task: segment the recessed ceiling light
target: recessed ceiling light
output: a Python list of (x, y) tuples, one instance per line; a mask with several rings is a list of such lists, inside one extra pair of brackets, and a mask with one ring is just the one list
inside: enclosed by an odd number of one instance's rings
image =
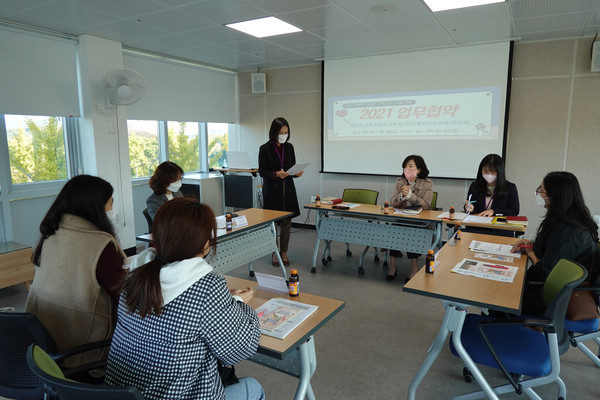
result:
[(302, 30), (273, 16), (263, 18), (228, 24), (226, 26), (259, 38), (284, 34), (303, 31)]
[(487, 4), (500, 3), (506, 0), (423, 0), (427, 5), (433, 12), (462, 8), (470, 7)]

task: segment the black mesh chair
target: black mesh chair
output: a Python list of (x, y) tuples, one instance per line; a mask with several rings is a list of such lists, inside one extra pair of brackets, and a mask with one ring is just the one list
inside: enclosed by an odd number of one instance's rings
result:
[(63, 400), (144, 400), (143, 396), (137, 388), (130, 386), (115, 386), (86, 384), (67, 379), (52, 358), (42, 349), (38, 346), (33, 344), (27, 349), (26, 356), (27, 364), (31, 370), (43, 383), (47, 392), (51, 397)]
[(150, 216), (147, 208), (146, 207), (143, 211), (143, 214), (146, 220), (148, 227), (148, 232), (146, 233), (152, 233), (153, 222)]
[[(15, 399), (44, 399), (44, 388), (38, 377), (28, 368), (26, 360), (26, 354), (28, 346), (34, 343), (50, 354), (53, 359), (60, 363), (66, 358), (87, 350), (108, 346), (110, 341), (96, 342), (76, 347), (59, 353), (55, 342), (47, 330), (37, 317), (29, 313), (0, 313), (0, 396)], [(80, 372), (100, 367), (104, 362), (97, 362), (66, 371), (69, 377)]]

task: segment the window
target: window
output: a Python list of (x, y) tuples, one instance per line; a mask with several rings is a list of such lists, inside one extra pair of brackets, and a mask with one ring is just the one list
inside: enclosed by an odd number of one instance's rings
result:
[(141, 178), (151, 176), (159, 163), (159, 121), (133, 120), (128, 120), (127, 124), (129, 147), (130, 162), (131, 178)]
[(170, 121), (167, 123), (168, 139), (168, 152), (169, 150), (168, 160), (177, 164), (186, 172), (196, 172), (200, 171), (199, 138), (199, 123), (195, 122), (178, 122)]
[(4, 115), (9, 154), (11, 179), (13, 184), (62, 180), (67, 179), (67, 165), (65, 151), (65, 143), (63, 131), (63, 121), (61, 117), (49, 116)]
[(226, 158), (226, 152), (229, 148), (229, 124), (225, 123), (207, 123), (208, 145), (209, 168), (219, 168), (223, 165)]

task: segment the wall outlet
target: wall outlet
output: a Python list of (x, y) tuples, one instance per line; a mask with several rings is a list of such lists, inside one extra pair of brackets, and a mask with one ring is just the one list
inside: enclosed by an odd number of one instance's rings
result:
[(316, 201), (316, 196), (311, 196), (311, 203), (315, 203)]

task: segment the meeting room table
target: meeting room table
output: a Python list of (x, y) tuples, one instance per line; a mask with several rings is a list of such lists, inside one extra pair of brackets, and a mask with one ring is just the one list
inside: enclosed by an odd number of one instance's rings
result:
[(499, 244), (513, 244), (514, 238), (481, 234), (463, 233), (462, 239), (446, 243), (437, 255), (435, 273), (426, 273), (423, 267), (403, 288), (404, 292), (440, 299), (446, 311), (440, 330), (433, 342), (423, 363), (410, 384), (408, 395), (408, 400), (414, 400), (417, 388), (438, 356), (446, 341), (448, 334), (452, 333), (452, 341), (460, 357), (489, 399), (498, 398), (462, 345), (461, 334), (468, 307), (477, 307), (483, 310), (495, 310), (519, 315), (521, 311), (522, 299), (526, 270), (527, 257), (516, 252), (512, 261), (493, 261), (502, 265), (518, 267), (518, 271), (511, 283), (460, 274), (451, 271), (462, 259), (478, 260), (470, 250), (469, 246), (473, 240)]

